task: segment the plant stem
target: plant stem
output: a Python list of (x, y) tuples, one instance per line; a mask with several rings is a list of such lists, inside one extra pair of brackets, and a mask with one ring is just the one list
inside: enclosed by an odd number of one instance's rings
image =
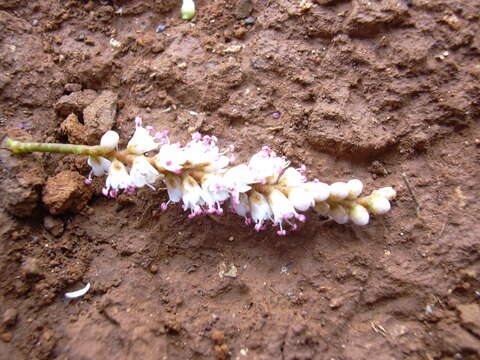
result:
[(5, 143), (15, 154), (30, 152), (47, 152), (52, 153), (75, 154), (80, 155), (103, 156), (107, 155), (114, 151), (114, 150), (108, 147), (98, 145), (96, 146), (50, 143), (21, 142), (7, 137)]

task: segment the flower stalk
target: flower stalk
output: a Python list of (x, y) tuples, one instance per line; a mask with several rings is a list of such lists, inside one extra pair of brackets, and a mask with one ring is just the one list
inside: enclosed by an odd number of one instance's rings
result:
[(371, 215), (382, 215), (389, 211), (396, 192), (392, 187), (385, 187), (374, 191), (369, 195), (361, 197), (364, 185), (360, 180), (354, 179), (347, 182), (336, 182), (330, 185), (316, 180), (308, 181), (305, 175), (306, 167), (294, 168), (286, 158), (278, 155), (267, 145), (251, 157), (248, 163), (231, 166), (235, 158), (233, 145), (220, 150), (217, 137), (193, 133), (191, 141), (184, 146), (170, 141), (167, 131), (156, 132), (152, 127), (142, 127), (142, 118), (136, 117), (135, 121), (136, 129), (126, 148), (118, 151), (119, 135), (113, 131), (106, 131), (98, 146), (41, 143), (24, 143), (8, 138), (5, 143), (14, 153), (35, 152), (52, 152), (68, 154), (88, 155), (87, 163), (92, 169), (86, 181), (87, 185), (92, 182), (92, 176), (106, 176), (106, 182), (102, 192), (107, 197), (115, 198), (122, 192), (133, 195), (137, 189), (146, 186), (156, 191), (158, 181), (164, 181), (169, 200), (159, 205), (164, 212), (170, 204), (182, 203), (182, 208), (189, 213), (188, 217), (192, 218), (204, 214), (222, 215), (228, 209), (245, 219), (245, 224), (254, 226), (257, 231), (264, 230), (270, 224), (275, 227), (277, 235), (286, 235), (287, 231), (296, 231), (299, 222), (306, 222), (305, 212), (311, 208), (321, 215), (329, 217), (340, 225), (350, 222), (361, 227), (369, 223)]

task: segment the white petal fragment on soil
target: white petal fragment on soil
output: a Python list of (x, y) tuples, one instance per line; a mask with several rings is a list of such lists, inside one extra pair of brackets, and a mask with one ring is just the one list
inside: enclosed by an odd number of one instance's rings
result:
[(90, 283), (88, 283), (85, 287), (79, 290), (71, 292), (65, 293), (65, 297), (71, 299), (80, 297), (86, 294), (90, 288)]

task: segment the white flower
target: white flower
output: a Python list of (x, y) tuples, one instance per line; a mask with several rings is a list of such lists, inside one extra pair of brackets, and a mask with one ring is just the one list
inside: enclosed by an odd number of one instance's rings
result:
[(253, 190), (249, 197), (249, 202), (251, 214), (252, 218), (255, 223), (255, 229), (258, 231), (263, 229), (263, 224), (266, 220), (271, 219), (272, 212), (268, 203), (265, 197), (261, 194)]
[(183, 0), (183, 1), (181, 9), (181, 16), (183, 20), (188, 20), (192, 19), (195, 15), (195, 5), (193, 1), (194, 0)]
[(248, 197), (245, 193), (241, 193), (243, 194), (240, 194), (238, 203), (232, 202), (234, 201), (231, 202), (234, 212), (238, 214), (238, 215), (246, 218), (248, 214), (250, 211), (249, 201)]
[(312, 182), (308, 182), (303, 184), (302, 186), (308, 190), (312, 195), (315, 201), (323, 201), (328, 199), (330, 195), (330, 186), (327, 184), (318, 181), (314, 181)]
[(271, 209), (273, 214), (274, 222), (280, 222), (287, 219), (294, 217), (296, 213), (294, 208), (292, 204), (286, 196), (280, 191), (276, 189), (274, 189), (269, 193), (267, 198)]
[(363, 190), (363, 184), (360, 180), (356, 179), (353, 179), (349, 181), (348, 180), (347, 184), (349, 191), (347, 198), (350, 199), (356, 199), (360, 195)]
[(288, 167), (283, 173), (279, 179), (279, 184), (289, 187), (294, 187), (298, 186), (303, 183), (304, 176), (296, 169), (292, 167)]
[(395, 199), (396, 195), (396, 191), (391, 187), (385, 187), (374, 191), (373, 190), (373, 194), (379, 195), (384, 197), (388, 200), (392, 200)]
[(326, 202), (320, 201), (322, 202), (316, 202), (314, 208), (319, 214), (324, 216), (328, 216), (330, 211), (330, 205)]
[(182, 200), (184, 204), (183, 206), (184, 210), (191, 210), (190, 218), (202, 213), (201, 207), (204, 203), (202, 196), (202, 190), (196, 180), (192, 176), (188, 175), (183, 178), (182, 185), (182, 192), (183, 190)]
[(150, 134), (148, 130), (140, 126), (137, 126), (135, 131), (127, 146), (127, 151), (131, 153), (140, 155), (152, 150), (157, 149), (158, 145), (154, 140), (154, 139)]
[(87, 161), (88, 165), (92, 168), (92, 171), (93, 175), (98, 176), (102, 176), (106, 173), (107, 173), (111, 165), (111, 163), (108, 159), (101, 157), (95, 157), (89, 156)]
[(339, 224), (344, 224), (348, 222), (349, 218), (348, 212), (347, 211), (343, 206), (339, 205), (333, 205), (330, 210), (329, 214), (332, 219)]
[(161, 146), (159, 152), (153, 159), (156, 167), (161, 168), (176, 173), (180, 173), (185, 162), (185, 154), (179, 144), (166, 144)]
[(134, 159), (132, 167), (130, 171), (130, 176), (134, 185), (137, 187), (142, 187), (146, 185), (152, 187), (152, 185), (156, 180), (160, 174), (150, 163), (145, 156), (139, 156)]
[(248, 166), (251, 170), (255, 177), (255, 182), (259, 182), (263, 183), (274, 184), (277, 182), (279, 177), (282, 172), (290, 163), (283, 158), (276, 156), (274, 152), (267, 147), (259, 152), (252, 156), (249, 162)]
[(242, 164), (228, 169), (223, 175), (223, 183), (226, 188), (232, 195), (232, 202), (239, 202), (239, 194), (249, 191), (252, 187), (247, 184), (254, 182), (253, 174), (252, 174), (250, 169), (246, 165)]
[(357, 204), (355, 204), (350, 208), (349, 213), (350, 218), (354, 224), (361, 226), (368, 224), (369, 220), (369, 214), (367, 210), (364, 206)]
[(349, 186), (346, 183), (342, 182), (337, 182), (330, 185), (330, 194), (329, 199), (335, 201), (342, 200), (346, 198), (349, 194), (350, 190)]
[(312, 193), (301, 187), (296, 187), (291, 189), (288, 193), (288, 198), (295, 208), (300, 211), (306, 211), (315, 204), (315, 201)]
[(167, 174), (165, 179), (165, 183), (167, 188), (167, 190), (169, 197), (169, 202), (175, 202), (173, 203), (179, 202), (182, 198), (182, 188), (181, 186), (182, 182), (180, 177), (171, 174)]
[(115, 159), (111, 164), (106, 181), (106, 190), (108, 191), (113, 190), (115, 194), (119, 190), (124, 190), (134, 185), (133, 184), (131, 178), (124, 164), (119, 161), (120, 160)]
[(114, 149), (118, 146), (119, 138), (119, 136), (117, 132), (110, 130), (109, 129), (102, 137), (100, 143), (101, 146), (104, 146), (109, 148), (113, 150)]
[(375, 194), (371, 194), (367, 199), (368, 207), (373, 214), (377, 215), (384, 214), (389, 211), (391, 207), (390, 203), (388, 199), (380, 195)]
[(221, 206), (221, 202), (225, 201), (229, 197), (229, 193), (225, 188), (222, 183), (223, 178), (221, 176), (214, 174), (207, 174), (202, 177), (201, 186), (203, 191), (202, 193), (202, 197), (207, 207), (207, 212), (212, 213), (222, 214), (223, 210)]

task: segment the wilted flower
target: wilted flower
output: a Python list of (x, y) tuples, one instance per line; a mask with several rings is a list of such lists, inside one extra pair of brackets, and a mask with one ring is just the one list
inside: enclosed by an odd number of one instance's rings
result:
[(106, 186), (103, 190), (103, 193), (112, 197), (116, 197), (119, 190), (126, 190), (133, 186), (133, 183), (129, 174), (124, 164), (116, 159), (111, 163), (106, 181)]

